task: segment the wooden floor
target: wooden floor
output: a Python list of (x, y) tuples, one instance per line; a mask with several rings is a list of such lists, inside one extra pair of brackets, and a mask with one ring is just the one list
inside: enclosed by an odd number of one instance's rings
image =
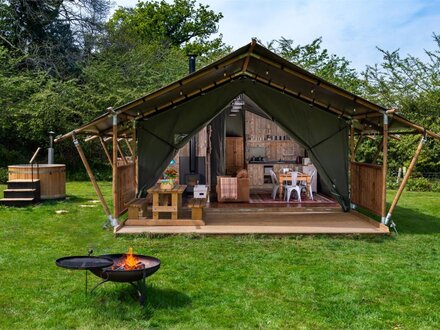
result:
[(123, 226), (117, 229), (116, 235), (129, 234), (191, 234), (214, 235), (268, 234), (283, 235), (312, 234), (389, 234), (389, 228), (354, 211), (345, 213), (338, 208), (297, 208), (293, 209), (279, 208), (257, 208), (209, 208), (205, 210), (204, 218), (206, 226)]

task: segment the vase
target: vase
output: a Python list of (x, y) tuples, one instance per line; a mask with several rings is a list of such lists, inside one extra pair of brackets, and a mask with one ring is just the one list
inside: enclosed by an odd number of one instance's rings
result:
[(163, 179), (160, 184), (160, 188), (163, 190), (170, 190), (174, 188), (175, 184), (174, 185), (174, 180), (170, 179)]

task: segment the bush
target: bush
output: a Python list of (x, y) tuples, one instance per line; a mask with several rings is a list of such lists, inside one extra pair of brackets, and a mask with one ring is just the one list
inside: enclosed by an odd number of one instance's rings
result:
[(432, 189), (432, 184), (428, 179), (421, 177), (419, 178), (417, 178), (409, 179), (407, 183), (406, 188), (409, 191), (431, 191)]
[(440, 180), (432, 182), (432, 186), (431, 188), (433, 192), (440, 192)]
[(400, 184), (401, 181), (397, 182), (396, 177), (388, 177), (387, 182), (387, 189), (393, 190), (397, 190), (399, 188)]
[(6, 183), (8, 180), (8, 169), (6, 168), (0, 168), (0, 183)]

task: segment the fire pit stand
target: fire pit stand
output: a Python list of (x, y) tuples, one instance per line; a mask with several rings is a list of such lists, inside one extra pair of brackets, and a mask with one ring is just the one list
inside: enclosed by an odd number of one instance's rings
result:
[(137, 255), (133, 255), (139, 262), (142, 268), (130, 270), (126, 270), (120, 267), (114, 266), (126, 255), (122, 254), (111, 254), (94, 257), (90, 256), (93, 251), (89, 251), (89, 255), (89, 256), (80, 256), (64, 257), (56, 260), (56, 265), (63, 268), (86, 271), (86, 285), (85, 292), (88, 293), (88, 271), (103, 279), (90, 290), (90, 294), (98, 287), (103, 284), (110, 281), (115, 282), (127, 282), (131, 284), (135, 290), (136, 298), (142, 306), (144, 305), (146, 297), (146, 278), (156, 272), (160, 267), (160, 260), (151, 256)]

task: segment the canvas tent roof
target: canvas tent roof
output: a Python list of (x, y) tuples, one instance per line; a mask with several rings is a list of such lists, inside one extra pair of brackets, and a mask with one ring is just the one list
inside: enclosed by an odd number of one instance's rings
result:
[[(223, 58), (181, 79), (147, 95), (114, 109), (118, 116), (118, 122), (122, 127), (126, 122), (136, 119), (149, 118), (207, 92), (231, 81), (244, 77), (268, 86), (309, 104), (313, 107), (328, 112), (345, 119), (357, 121), (357, 127), (369, 127), (372, 131), (381, 129), (382, 114), (386, 113), (387, 109), (338, 87), (314, 75), (294, 64), (289, 62), (262, 46), (254, 42), (240, 48)], [(55, 139), (59, 141), (75, 134), (98, 135), (111, 135), (112, 121), (111, 114), (105, 113), (89, 123)], [(413, 123), (393, 112), (389, 126), (390, 131), (411, 128), (423, 133), (424, 128)], [(440, 139), (440, 135), (432, 132), (426, 132), (430, 136)], [(120, 127), (120, 134), (124, 136), (124, 128)]]

